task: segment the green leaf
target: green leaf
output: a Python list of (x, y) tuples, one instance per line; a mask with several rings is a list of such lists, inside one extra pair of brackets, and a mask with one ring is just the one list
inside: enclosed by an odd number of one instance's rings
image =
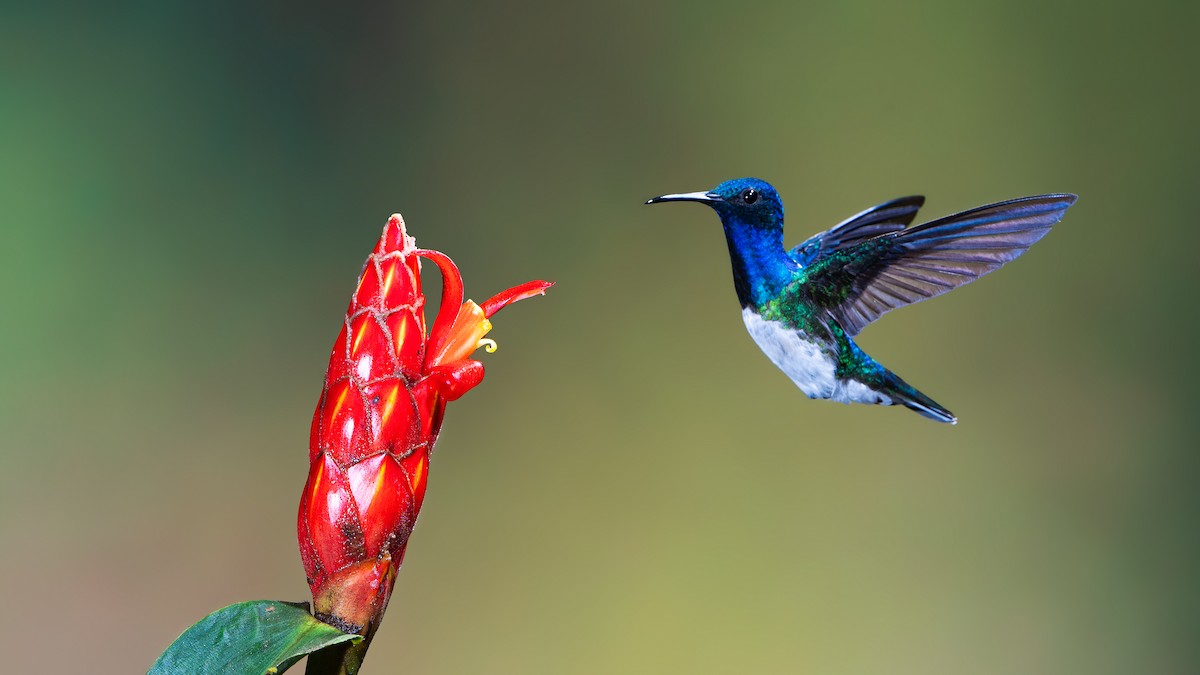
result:
[(341, 642), (362, 640), (361, 636), (345, 633), (316, 619), (308, 612), (308, 603), (290, 603), (278, 601), (251, 601), (231, 605), (212, 613), (189, 628), (169, 646), (150, 669), (148, 675), (173, 675), (181, 673), (200, 675), (258, 675), (282, 673), (305, 655)]

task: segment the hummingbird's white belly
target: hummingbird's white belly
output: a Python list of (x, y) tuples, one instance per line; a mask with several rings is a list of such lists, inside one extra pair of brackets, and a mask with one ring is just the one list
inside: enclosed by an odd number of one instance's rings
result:
[(836, 363), (834, 358), (806, 334), (776, 321), (764, 319), (750, 308), (743, 308), (743, 319), (749, 333), (759, 347), (774, 364), (782, 371), (808, 396), (815, 399), (830, 399), (845, 403), (892, 404), (890, 398), (870, 388), (858, 381), (836, 377)]

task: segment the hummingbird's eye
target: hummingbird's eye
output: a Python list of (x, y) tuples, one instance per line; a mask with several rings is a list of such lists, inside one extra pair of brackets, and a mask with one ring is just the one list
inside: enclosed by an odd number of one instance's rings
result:
[(752, 188), (747, 188), (740, 195), (741, 199), (747, 204), (753, 204), (759, 199), (759, 192)]

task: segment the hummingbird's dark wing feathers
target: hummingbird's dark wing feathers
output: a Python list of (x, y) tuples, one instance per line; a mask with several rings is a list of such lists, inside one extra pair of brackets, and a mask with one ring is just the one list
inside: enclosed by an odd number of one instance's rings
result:
[(939, 295), (979, 278), (1021, 255), (1034, 243), (1044, 236), (1077, 198), (1069, 194), (1052, 194), (1018, 199), (977, 208), (858, 243), (855, 247), (818, 260), (810, 271), (808, 286), (813, 289), (828, 289), (816, 296), (849, 335), (857, 335), (864, 327), (890, 310)]
[(789, 256), (799, 264), (806, 266), (831, 252), (849, 247), (871, 238), (901, 230), (909, 225), (924, 202), (924, 196), (909, 196), (892, 200), (858, 213), (826, 231), (817, 234), (789, 251)]

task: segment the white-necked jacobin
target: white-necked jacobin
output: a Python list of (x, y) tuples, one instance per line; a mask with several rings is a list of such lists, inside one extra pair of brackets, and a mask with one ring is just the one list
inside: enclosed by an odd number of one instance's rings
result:
[(1038, 195), (984, 206), (908, 228), (925, 199), (920, 196), (903, 197), (868, 209), (788, 250), (783, 245), (783, 204), (775, 189), (767, 182), (750, 177), (723, 182), (711, 191), (661, 195), (646, 202), (695, 201), (712, 207), (721, 219), (731, 259), (735, 287), (748, 331), (763, 352), (810, 398), (884, 405), (901, 404), (932, 420), (954, 424), (956, 416), (880, 365), (852, 341), (863, 328), (888, 311), (948, 292), (996, 269), (1024, 253), (1034, 243), (1043, 237), (1077, 199), (1073, 194)]

